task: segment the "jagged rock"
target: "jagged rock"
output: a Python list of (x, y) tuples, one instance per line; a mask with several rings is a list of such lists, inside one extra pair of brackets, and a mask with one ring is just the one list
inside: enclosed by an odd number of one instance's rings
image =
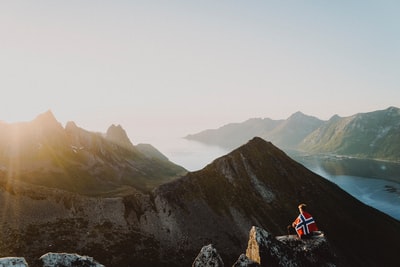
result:
[(307, 265), (308, 266), (336, 266), (335, 262), (337, 261), (336, 256), (333, 251), (327, 240), (322, 232), (316, 232), (315, 235), (308, 239), (299, 239), (296, 235), (283, 236), (279, 236), (275, 238), (284, 244), (292, 250), (295, 259), (299, 262), (301, 266)]
[(250, 231), (248, 246), (246, 253), (247, 257), (262, 266), (286, 266), (335, 266), (335, 256), (324, 235), (321, 233), (308, 239), (300, 239), (295, 236), (286, 236), (276, 237), (261, 228), (253, 226)]
[(40, 257), (40, 259), (43, 263), (43, 267), (104, 267), (104, 265), (100, 264), (97, 262), (91, 257), (85, 256), (81, 256), (77, 254), (59, 253), (47, 253)]
[(234, 264), (232, 267), (259, 267), (260, 265), (256, 262), (255, 262), (247, 257), (245, 254), (241, 254), (238, 259)]
[(250, 259), (256, 262), (262, 266), (298, 266), (293, 259), (291, 254), (288, 248), (284, 244), (280, 242), (271, 234), (265, 230), (261, 228), (253, 226), (250, 231), (249, 237), (248, 246), (246, 250), (246, 256)]
[(121, 125), (116, 126), (116, 125), (112, 124), (108, 129), (106, 135), (106, 139), (120, 146), (130, 150), (134, 149), (134, 147), (129, 138), (126, 132), (122, 127)]
[(212, 244), (203, 247), (198, 255), (194, 261), (192, 265), (192, 267), (223, 267), (224, 265), (222, 259), (216, 249), (217, 248), (214, 248)]
[(25, 262), (25, 258), (21, 257), (3, 257), (5, 258), (0, 258), (0, 267), (28, 267), (28, 265), (26, 261)]

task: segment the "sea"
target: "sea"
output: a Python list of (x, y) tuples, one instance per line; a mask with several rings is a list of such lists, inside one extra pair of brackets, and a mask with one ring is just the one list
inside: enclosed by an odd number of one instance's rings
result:
[[(288, 155), (312, 171), (334, 183), (353, 196), (362, 202), (387, 214), (395, 219), (400, 220), (400, 163), (396, 163), (383, 161), (365, 160), (346, 157), (340, 157), (329, 155), (311, 156), (292, 151), (286, 151)], [(169, 158), (169, 160), (185, 168), (189, 171), (195, 171), (200, 170), (217, 158), (227, 154), (231, 151), (217, 146), (207, 145), (196, 141), (192, 141), (179, 137), (175, 137), (167, 139), (160, 139), (152, 140), (152, 145)]]

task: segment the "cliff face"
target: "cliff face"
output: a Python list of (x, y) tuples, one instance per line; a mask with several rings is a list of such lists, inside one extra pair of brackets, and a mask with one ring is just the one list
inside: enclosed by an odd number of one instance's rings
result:
[[(109, 198), (95, 198), (61, 190), (42, 187), (10, 179), (3, 173), (0, 189), (0, 215), (2, 231), (0, 246), (0, 256), (25, 256), (32, 266), (37, 266), (35, 260), (48, 251), (61, 252), (73, 252), (83, 255), (90, 255), (106, 266), (191, 266), (200, 248), (211, 243), (215, 246), (226, 263), (233, 264), (246, 249), (250, 228), (255, 225), (276, 236), (287, 234), (287, 227), (297, 215), (297, 204), (306, 202), (319, 227), (328, 236), (330, 247), (337, 257), (337, 266), (395, 266), (397, 262), (397, 249), (393, 245), (400, 237), (400, 223), (393, 219), (361, 203), (330, 182), (306, 169), (277, 148), (260, 138), (255, 138), (227, 155), (217, 159), (202, 170), (190, 173), (176, 180), (159, 186), (149, 194), (136, 190), (128, 195)], [(379, 227), (379, 232), (370, 231)]]

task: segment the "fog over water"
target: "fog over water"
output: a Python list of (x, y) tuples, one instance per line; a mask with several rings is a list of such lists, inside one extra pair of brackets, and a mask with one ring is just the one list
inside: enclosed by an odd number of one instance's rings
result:
[(167, 156), (169, 160), (185, 168), (189, 171), (196, 171), (201, 169), (218, 157), (225, 155), (231, 151), (220, 147), (207, 145), (196, 141), (190, 141), (183, 138), (177, 137), (172, 137), (170, 138), (164, 138), (154, 139), (151, 144), (155, 147), (162, 153)]
[[(299, 155), (290, 155), (296, 160), (312, 171), (333, 182), (362, 202), (379, 210), (399, 220), (400, 220), (400, 164), (386, 162), (328, 157), (329, 158), (307, 157)], [(165, 138), (152, 141), (152, 144), (173, 162), (184, 167), (189, 171), (196, 171), (203, 168), (217, 158), (230, 152), (229, 150), (215, 146), (206, 145), (199, 142), (187, 140), (183, 138)]]

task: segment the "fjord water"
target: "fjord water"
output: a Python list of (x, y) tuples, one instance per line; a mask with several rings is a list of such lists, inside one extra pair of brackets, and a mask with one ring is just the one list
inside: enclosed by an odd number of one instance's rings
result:
[[(400, 164), (388, 162), (369, 160), (363, 160), (351, 158), (342, 158), (330, 156), (309, 156), (296, 153), (288, 152), (286, 153), (300, 163), (312, 171), (333, 182), (362, 202), (383, 212), (400, 221)], [(191, 141), (181, 138), (169, 138), (168, 141), (164, 140), (152, 141), (152, 144), (173, 162), (184, 167), (190, 171), (200, 170), (215, 159), (230, 152), (229, 150), (220, 147), (207, 145), (195, 141)]]
[(374, 160), (369, 160), (329, 156), (308, 156), (298, 154), (290, 156), (312, 171), (333, 182), (362, 202), (383, 212), (400, 221), (400, 164), (398, 163)]

